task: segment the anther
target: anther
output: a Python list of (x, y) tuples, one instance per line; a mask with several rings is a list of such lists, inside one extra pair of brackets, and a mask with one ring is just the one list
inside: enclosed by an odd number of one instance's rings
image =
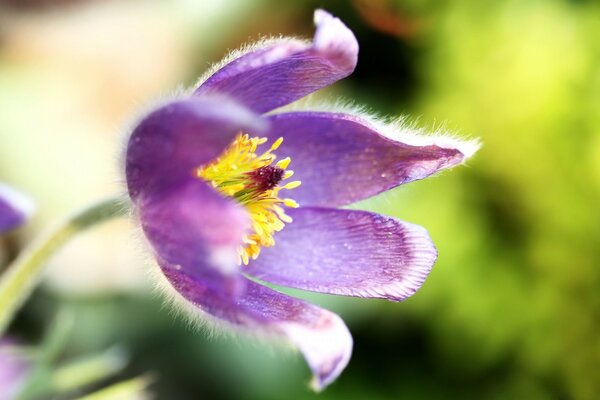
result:
[(292, 181), (283, 186), (283, 188), (288, 189), (293, 189), (299, 187), (301, 185), (301, 181)]
[(279, 148), (283, 141), (283, 137), (279, 137), (271, 146), (271, 150), (277, 150)]
[(287, 157), (281, 160), (276, 163), (276, 166), (283, 169), (286, 169), (289, 165), (291, 161), (291, 157)]

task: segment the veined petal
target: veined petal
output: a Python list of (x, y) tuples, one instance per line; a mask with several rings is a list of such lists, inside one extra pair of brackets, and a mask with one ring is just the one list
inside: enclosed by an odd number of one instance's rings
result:
[(432, 136), (407, 135), (411, 130), (404, 128), (397, 137), (384, 131), (386, 127), (380, 127), (360, 117), (343, 113), (319, 112), (290, 112), (269, 116), (270, 125), (268, 136), (273, 140), (279, 137), (284, 139), (279, 152), (293, 159), (291, 167), (295, 172), (294, 178), (302, 181), (302, 186), (294, 190), (294, 199), (302, 206), (319, 206), (338, 207), (358, 201), (405, 183), (424, 178), (438, 171), (462, 163), (474, 150), (476, 144)]
[(322, 10), (316, 10), (314, 18), (317, 27), (313, 44), (293, 39), (285, 39), (275, 42), (260, 43), (243, 55), (236, 55), (207, 79), (201, 82), (195, 94), (214, 93), (221, 93), (231, 96), (256, 112), (266, 112), (294, 101), (335, 82), (349, 75), (356, 67), (358, 52), (358, 44), (352, 32), (337, 18)]
[(161, 268), (170, 286), (179, 294), (170, 293), (175, 298), (187, 302), (183, 305), (194, 315), (199, 315), (204, 319), (207, 315), (217, 322), (223, 322), (231, 327), (238, 328), (254, 333), (273, 334), (284, 337), (302, 352), (314, 375), (312, 386), (319, 391), (337, 378), (349, 361), (352, 349), (352, 338), (346, 326), (337, 315), (301, 300), (283, 294), (249, 280), (245, 279), (245, 290), (237, 296), (231, 296), (221, 290), (215, 289), (210, 282), (187, 274), (164, 264)]
[(364, 211), (354, 210), (302, 207), (287, 211), (294, 221), (275, 236), (276, 243), (275, 247), (263, 249), (258, 259), (251, 261), (246, 270), (252, 276), (274, 284), (330, 294), (387, 299), (395, 301), (401, 301), (413, 294), (420, 288), (430, 271), (437, 255), (435, 248), (425, 228), (390, 217)]
[(4, 184), (0, 183), (0, 235), (19, 226), (25, 222), (30, 217), (33, 212), (35, 207), (33, 202), (30, 198), (10, 187)]
[(222, 97), (198, 96), (174, 101), (154, 110), (135, 127), (128, 141), (125, 162), (127, 184), (130, 196), (134, 201), (143, 193), (159, 196), (188, 180), (194, 169), (218, 156), (240, 131), (256, 134), (264, 130), (265, 122), (245, 108)]

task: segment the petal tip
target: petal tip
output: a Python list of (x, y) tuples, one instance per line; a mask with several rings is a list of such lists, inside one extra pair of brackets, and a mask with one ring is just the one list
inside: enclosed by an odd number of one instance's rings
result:
[(385, 294), (384, 298), (390, 301), (399, 302), (403, 301), (415, 294), (422, 286), (429, 275), (438, 257), (438, 252), (427, 230), (421, 226), (402, 221), (401, 223), (406, 231), (405, 237), (410, 261), (407, 269), (403, 275), (403, 279), (392, 283), (381, 289)]
[(296, 345), (300, 349), (313, 373), (313, 377), (310, 384), (311, 389), (318, 392), (322, 390), (330, 384), (335, 381), (348, 364), (351, 356), (353, 344), (352, 336), (342, 319), (336, 314), (323, 310), (323, 314), (314, 325), (306, 326), (299, 324), (288, 324), (284, 328), (287, 335)]
[(357, 65), (359, 45), (352, 31), (339, 19), (326, 11), (318, 8), (314, 13), (314, 22), (317, 28), (314, 39), (314, 48), (318, 51), (328, 54), (333, 60), (335, 64), (348, 71), (349, 75)]
[(459, 151), (463, 154), (463, 161), (465, 161), (474, 155), (482, 146), (481, 141), (477, 138), (474, 139), (458, 141), (456, 146)]
[(19, 211), (27, 218), (31, 217), (35, 211), (36, 207), (35, 203), (32, 198), (4, 184), (0, 183), (0, 197), (6, 201)]
[(18, 191), (7, 185), (0, 183), (0, 215), (0, 232), (7, 232), (20, 226), (32, 216), (36, 208), (35, 202), (28, 196)]
[(434, 145), (444, 149), (456, 151), (461, 154), (454, 158), (456, 161), (449, 164), (449, 167), (463, 163), (474, 155), (481, 147), (481, 143), (478, 138), (472, 139), (463, 139), (450, 134), (443, 134), (433, 134), (430, 139), (432, 145)]
[(455, 161), (446, 166), (447, 167), (459, 164), (465, 161), (477, 152), (481, 146), (479, 138), (469, 139), (462, 138), (442, 128), (429, 133), (409, 122), (403, 117), (398, 118), (390, 121), (383, 121), (367, 116), (361, 115), (367, 122), (375, 127), (385, 136), (394, 140), (415, 146), (435, 146), (443, 149), (456, 151), (461, 154), (454, 157)]

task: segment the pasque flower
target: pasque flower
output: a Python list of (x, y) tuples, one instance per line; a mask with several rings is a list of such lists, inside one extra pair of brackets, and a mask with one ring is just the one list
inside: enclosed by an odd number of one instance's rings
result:
[(33, 202), (26, 196), (12, 188), (4, 184), (0, 183), (0, 235), (5, 233), (23, 224), (29, 217), (33, 211)]
[(168, 290), (190, 313), (237, 328), (284, 337), (302, 352), (314, 374), (313, 387), (319, 390), (333, 381), (348, 363), (353, 341), (342, 320), (333, 313), (268, 287), (261, 282), (331, 294), (402, 301), (421, 287), (437, 256), (426, 229), (397, 219), (364, 211), (338, 208), (461, 163), (476, 150), (476, 143), (433, 136), (420, 136), (400, 123), (383, 123), (365, 115), (339, 110), (273, 111), (349, 75), (357, 64), (358, 44), (352, 32), (341, 21), (322, 10), (315, 11), (316, 33), (312, 43), (291, 38), (263, 41), (235, 53), (202, 78), (194, 90), (151, 111), (133, 129), (126, 148), (125, 165), (128, 190), (143, 231), (153, 251)]

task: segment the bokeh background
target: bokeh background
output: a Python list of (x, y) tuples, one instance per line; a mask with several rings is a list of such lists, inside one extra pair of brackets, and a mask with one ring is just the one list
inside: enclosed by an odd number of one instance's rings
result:
[(193, 83), (210, 64), (247, 41), (278, 33), (312, 37), (312, 11), (320, 6), (339, 16), (355, 32), (361, 47), (356, 73), (319, 95), (326, 99), (350, 98), (385, 115), (407, 115), (419, 126), (432, 131), (441, 128), (469, 137), (481, 137), (484, 147), (466, 166), (394, 190), (358, 205), (428, 227), (441, 255), (426, 283), (416, 295), (401, 304), (297, 293), (339, 313), (346, 320), (355, 340), (353, 359), (338, 381), (319, 396), (308, 390), (309, 371), (299, 355), (250, 340), (206, 335), (172, 313), (152, 290), (144, 255), (128, 221), (115, 221), (75, 239), (52, 261), (42, 284), (11, 326), (10, 335), (32, 345), (40, 344), (58, 314), (72, 315), (60, 359), (83, 356), (117, 346), (128, 354), (126, 366), (106, 383), (150, 373), (153, 379), (149, 391), (157, 399), (600, 399), (600, 3), (593, 0), (296, 0), (164, 0), (0, 0), (0, 178), (35, 197), (39, 210), (32, 223), (1, 241), (0, 260), (3, 266), (36, 234), (71, 211), (103, 197), (123, 191), (119, 159), (125, 128), (151, 100)]

